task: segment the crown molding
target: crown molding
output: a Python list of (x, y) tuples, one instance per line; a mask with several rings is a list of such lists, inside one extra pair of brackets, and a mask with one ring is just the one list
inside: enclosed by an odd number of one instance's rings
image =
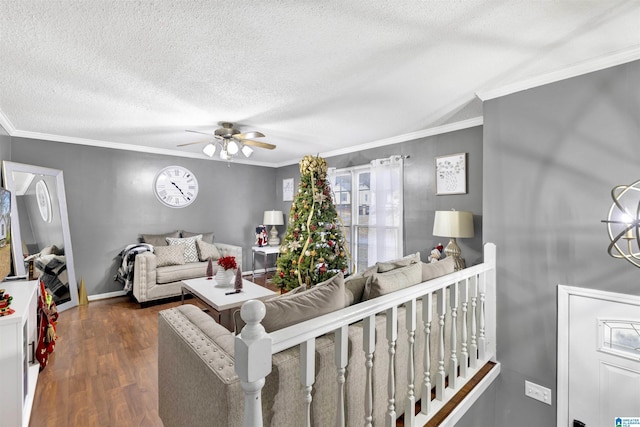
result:
[[(202, 154), (166, 149), (136, 145), (112, 142), (83, 138), (65, 136), (35, 132), (18, 130), (8, 131), (10, 136), (30, 139), (34, 139), (97, 147), (154, 154), (167, 155), (177, 157), (191, 158), (208, 161), (214, 161), (227, 162), (218, 158), (205, 158)], [(230, 163), (247, 164), (257, 166), (274, 167), (273, 164), (265, 162), (257, 162), (235, 157)]]
[[(326, 158), (365, 150), (419, 139), (451, 132), (479, 126), (483, 125), (483, 116), (476, 117), (456, 122), (396, 136), (342, 149), (319, 153), (319, 156)], [(282, 167), (297, 164), (300, 160), (292, 160), (275, 165), (275, 167)]]
[(8, 135), (12, 137), (15, 132), (15, 128), (11, 122), (5, 114), (0, 110), (0, 126), (2, 126)]
[(582, 62), (574, 66), (567, 67), (560, 70), (517, 82), (494, 89), (482, 90), (475, 93), (483, 102), (489, 100), (526, 90), (571, 78), (597, 71), (631, 62), (640, 59), (640, 45), (614, 53)]

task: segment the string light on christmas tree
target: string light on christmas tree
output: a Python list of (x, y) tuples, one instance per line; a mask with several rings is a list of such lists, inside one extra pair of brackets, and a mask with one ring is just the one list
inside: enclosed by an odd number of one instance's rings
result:
[(288, 220), (287, 229), (280, 248), (280, 255), (277, 262), (277, 270), (273, 282), (284, 290), (290, 290), (302, 285), (316, 284), (332, 277), (339, 272), (344, 272), (348, 265), (348, 254), (339, 218), (332, 199), (330, 185), (326, 178), (328, 168), (325, 159), (315, 156), (305, 156), (300, 163), (301, 178), (296, 196), (292, 204)]

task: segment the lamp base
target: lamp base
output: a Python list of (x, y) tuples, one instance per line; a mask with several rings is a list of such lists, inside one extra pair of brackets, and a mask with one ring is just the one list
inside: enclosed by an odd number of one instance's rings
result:
[(458, 245), (455, 238), (451, 238), (444, 251), (446, 255), (452, 257), (454, 260), (454, 271), (458, 271), (466, 268), (465, 260), (461, 256), (461, 250)]
[(280, 244), (280, 240), (278, 236), (278, 232), (274, 224), (272, 227), (269, 233), (269, 237), (268, 242), (269, 246), (279, 246)]

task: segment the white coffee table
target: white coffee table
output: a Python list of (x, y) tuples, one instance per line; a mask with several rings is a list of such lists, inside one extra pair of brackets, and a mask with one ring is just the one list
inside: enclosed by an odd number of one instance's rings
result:
[(184, 303), (184, 294), (188, 293), (194, 296), (209, 308), (213, 317), (220, 324), (224, 326), (231, 331), (234, 330), (232, 318), (232, 313), (233, 309), (238, 308), (245, 302), (252, 299), (258, 299), (263, 300), (276, 296), (277, 293), (247, 280), (243, 279), (243, 288), (241, 292), (228, 295), (225, 294), (234, 291), (233, 286), (227, 287), (222, 287), (216, 284), (215, 279), (209, 280), (206, 278), (197, 278), (182, 281), (182, 303)]

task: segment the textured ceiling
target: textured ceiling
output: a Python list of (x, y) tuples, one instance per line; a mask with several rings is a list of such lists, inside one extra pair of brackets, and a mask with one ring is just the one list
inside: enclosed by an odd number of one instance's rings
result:
[(304, 154), (334, 154), (423, 134), (436, 127), (458, 123), (479, 123), (482, 105), (476, 94), (571, 69), (612, 57), (622, 62), (640, 57), (640, 1), (483, 1), (377, 0), (337, 1), (76, 1), (0, 0), (0, 123), (11, 135), (145, 150), (202, 157), (201, 145), (178, 149), (175, 145), (202, 139), (184, 129), (212, 132), (220, 121), (233, 121), (241, 131), (258, 130), (267, 136), (261, 140), (278, 146), (272, 151), (256, 149), (251, 161), (275, 166), (297, 162)]

